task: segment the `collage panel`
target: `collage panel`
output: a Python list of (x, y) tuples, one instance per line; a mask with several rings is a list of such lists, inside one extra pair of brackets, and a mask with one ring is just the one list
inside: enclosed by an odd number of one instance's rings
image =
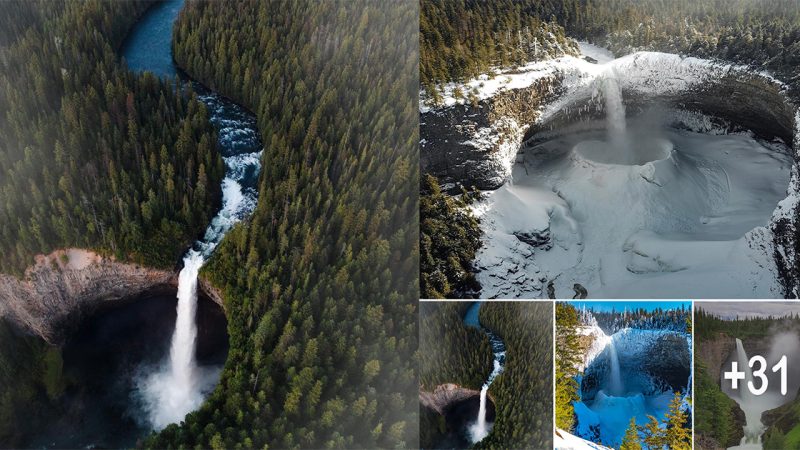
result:
[(691, 447), (693, 394), (692, 365), (692, 303), (688, 301), (594, 301), (575, 300), (556, 302), (555, 309), (555, 436), (554, 445), (556, 449), (687, 449)]
[(474, 448), (523, 448), (552, 449), (553, 403), (553, 306), (553, 302), (448, 301), (448, 302), (420, 302), (420, 387), (419, 391), (420, 413), (420, 447), (435, 449)]
[(421, 285), (423, 297), (531, 299), (575, 298), (654, 299), (696, 298), (771, 299), (797, 296), (799, 258), (795, 258), (798, 185), (791, 176), (797, 165), (797, 61), (800, 9), (797, 1), (629, 0), (470, 2), (422, 0), (420, 22), (420, 53)]
[(760, 302), (695, 302), (695, 374), (696, 388), (694, 448), (700, 450), (724, 448), (740, 450), (751, 449), (800, 449), (800, 341), (800, 302)]

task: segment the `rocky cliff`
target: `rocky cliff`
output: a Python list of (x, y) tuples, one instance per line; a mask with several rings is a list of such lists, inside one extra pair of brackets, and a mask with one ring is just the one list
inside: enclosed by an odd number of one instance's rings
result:
[(480, 396), (480, 391), (464, 388), (452, 383), (447, 383), (435, 387), (433, 392), (429, 392), (420, 390), (419, 395), (420, 404), (435, 411), (439, 414), (444, 415), (450, 406), (476, 396)]
[(505, 90), (475, 104), (464, 104), (422, 113), (420, 119), (420, 162), (422, 171), (436, 176), (445, 188), (455, 192), (459, 186), (484, 190), (492, 190), (501, 186), (510, 176), (513, 162), (527, 128), (538, 120), (543, 105), (556, 99), (561, 91), (562, 78), (555, 76), (540, 79), (525, 89)]
[(695, 346), (696, 358), (705, 365), (707, 373), (711, 376), (718, 385), (720, 384), (723, 365), (734, 351), (736, 347), (736, 343), (734, 338), (723, 333), (719, 333), (711, 339), (703, 340), (701, 344)]
[[(169, 288), (173, 290), (177, 284), (177, 272), (152, 269), (132, 264), (122, 263), (86, 250), (68, 249), (37, 257), (36, 264), (29, 268), (22, 279), (0, 273), (0, 317), (6, 317), (18, 325), (31, 331), (51, 343), (60, 344), (83, 316), (92, 313), (96, 308), (129, 299), (147, 291)], [(222, 306), (221, 295), (202, 279), (199, 288), (213, 300)]]

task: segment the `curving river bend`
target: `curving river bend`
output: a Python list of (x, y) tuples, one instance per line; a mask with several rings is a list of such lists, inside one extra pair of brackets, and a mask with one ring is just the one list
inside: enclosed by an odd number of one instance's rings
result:
[(257, 200), (256, 184), (260, 167), (262, 142), (256, 128), (256, 117), (246, 110), (189, 78), (174, 65), (171, 47), (172, 30), (184, 0), (173, 0), (156, 5), (147, 12), (130, 33), (122, 49), (122, 55), (131, 70), (139, 72), (149, 71), (162, 78), (179, 78), (179, 90), (191, 87), (210, 112), (210, 120), (218, 134), (218, 146), (226, 166), (225, 176), (222, 182), (222, 207), (208, 226), (204, 236), (186, 252), (179, 277), (177, 315), (167, 363), (140, 378), (137, 383), (138, 400), (150, 426), (157, 430), (182, 420), (187, 413), (197, 409), (218, 380), (219, 369), (198, 366), (195, 355), (195, 347), (197, 335), (196, 314), (198, 298), (198, 273), (224, 236), (237, 222), (249, 216), (255, 208)]
[(217, 148), (225, 162), (226, 170), (222, 185), (222, 206), (201, 237), (185, 254), (177, 293), (169, 287), (143, 293), (119, 305), (102, 309), (84, 321), (79, 331), (69, 338), (63, 349), (63, 373), (67, 388), (56, 405), (41, 413), (43, 420), (30, 423), (30, 430), (24, 430), (24, 446), (35, 448), (130, 448), (152, 431), (182, 420), (187, 413), (198, 408), (205, 397), (216, 384), (227, 353), (226, 319), (220, 308), (196, 290), (198, 271), (233, 225), (251, 214), (257, 203), (257, 184), (263, 145), (252, 113), (192, 80), (174, 64), (171, 48), (172, 28), (184, 4), (184, 0), (168, 0), (152, 6), (131, 29), (118, 55), (134, 73), (148, 71), (162, 78), (179, 81), (179, 89), (191, 88), (206, 106), (218, 136)]

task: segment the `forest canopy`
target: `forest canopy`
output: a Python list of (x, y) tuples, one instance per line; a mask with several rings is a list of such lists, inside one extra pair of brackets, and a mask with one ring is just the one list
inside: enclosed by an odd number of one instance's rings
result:
[(94, 0), (85, 2), (16, 1), (3, 3), (0, 42), (0, 105), (7, 105), (0, 112), (0, 254), (0, 272), (19, 274), (34, 261), (34, 255), (74, 245), (154, 267), (173, 267), (181, 253), (202, 231), (220, 202), (219, 182), (224, 172), (223, 161), (216, 152), (214, 131), (208, 121), (206, 109), (191, 92), (179, 94), (174, 81), (161, 81), (151, 74), (137, 75), (124, 68), (116, 53), (130, 27), (149, 5), (148, 1), (108, 2)]
[(224, 293), (231, 348), (220, 382), (203, 407), (150, 439), (146, 446), (231, 448), (416, 447), (418, 438), (416, 361), (418, 284), (417, 119), (418, 63), (417, 2), (394, 2), (391, 7), (375, 2), (299, 2), (287, 1), (187, 2), (174, 28), (173, 45), (176, 63), (195, 79), (255, 112), (264, 143), (258, 205), (250, 220), (235, 227), (222, 242), (203, 272)]

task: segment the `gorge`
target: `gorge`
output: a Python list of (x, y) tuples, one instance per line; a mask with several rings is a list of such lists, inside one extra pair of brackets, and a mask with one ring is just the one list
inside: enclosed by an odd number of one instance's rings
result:
[(505, 343), (495, 334), (489, 330), (481, 326), (479, 319), (480, 302), (475, 302), (467, 312), (464, 321), (468, 326), (477, 327), (486, 333), (490, 342), (493, 354), (493, 367), (486, 381), (481, 388), (480, 395), (480, 403), (477, 418), (469, 428), (470, 439), (473, 443), (477, 443), (484, 439), (491, 431), (492, 427), (492, 423), (487, 420), (487, 403), (488, 391), (495, 378), (503, 372), (506, 355)]
[(29, 268), (23, 279), (0, 274), (0, 317), (34, 333), (56, 347), (63, 360), (63, 390), (53, 411), (41, 413), (46, 417), (24, 433), (26, 445), (65, 447), (107, 446), (128, 447), (151, 431), (181, 421), (186, 414), (198, 408), (217, 381), (228, 350), (225, 318), (221, 294), (199, 276), (200, 269), (224, 236), (239, 221), (248, 217), (255, 207), (262, 144), (253, 114), (186, 77), (174, 64), (171, 51), (172, 27), (183, 4), (182, 0), (156, 3), (137, 21), (120, 50), (120, 56), (134, 72), (149, 72), (167, 81), (180, 80), (174, 87), (189, 95), (191, 89), (205, 105), (218, 138), (217, 147), (223, 158), (226, 172), (221, 187), (221, 207), (203, 235), (185, 254), (180, 273), (143, 267), (81, 249), (66, 249), (38, 257), (36, 265)]
[(784, 94), (781, 83), (767, 75), (736, 66), (663, 53), (641, 52), (615, 59), (606, 52), (584, 43), (580, 49), (596, 63), (570, 56), (482, 76), (459, 88), (480, 98), (471, 104), (446, 96), (443, 107), (421, 106), (422, 168), (438, 176), (446, 189), (456, 192), (458, 184), (492, 191), (472, 209), (482, 222), (483, 244), (473, 263), (484, 298), (538, 298), (547, 296), (550, 283), (557, 297), (572, 296), (572, 286), (580, 283), (593, 298), (774, 297), (793, 290), (794, 214), (795, 182), (793, 176), (794, 107)]

